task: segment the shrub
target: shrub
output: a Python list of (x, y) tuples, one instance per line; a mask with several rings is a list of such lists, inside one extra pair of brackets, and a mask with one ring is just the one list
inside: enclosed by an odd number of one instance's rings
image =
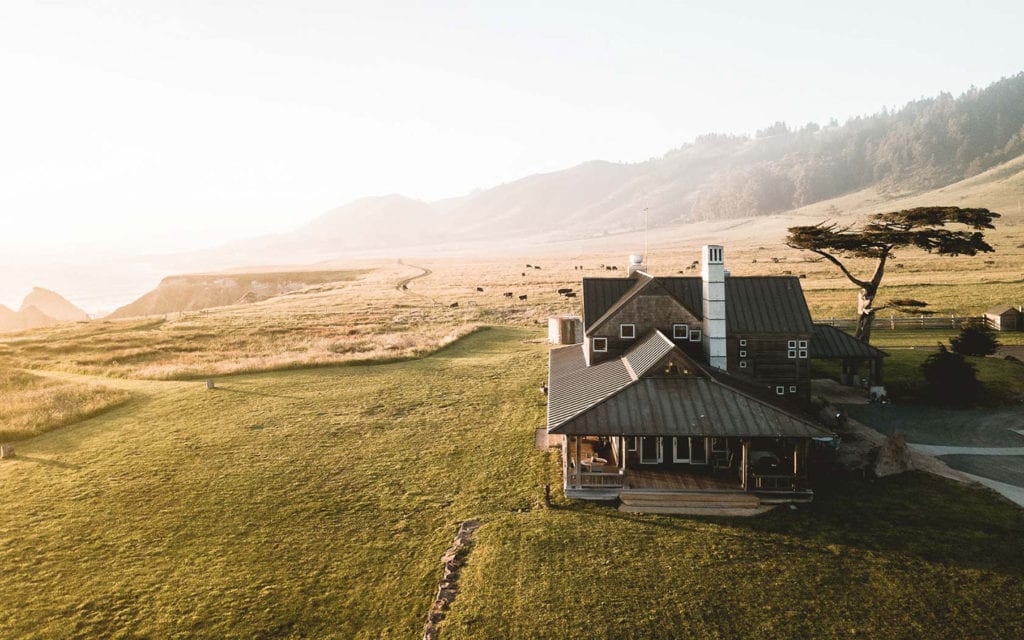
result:
[(994, 354), (999, 347), (999, 343), (993, 330), (987, 326), (964, 325), (958, 335), (950, 339), (950, 343), (954, 352), (966, 356), (984, 356)]
[(929, 396), (934, 400), (942, 404), (958, 406), (972, 406), (980, 401), (984, 393), (984, 386), (977, 379), (975, 366), (965, 360), (964, 354), (949, 351), (940, 343), (938, 352), (928, 357), (921, 367), (926, 382)]

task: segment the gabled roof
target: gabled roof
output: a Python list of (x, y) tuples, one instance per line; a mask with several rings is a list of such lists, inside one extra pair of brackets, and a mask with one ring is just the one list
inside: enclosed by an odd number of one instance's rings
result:
[(1000, 316), (1009, 312), (1013, 312), (1013, 314), (1020, 313), (1015, 306), (1009, 305), (1000, 305), (990, 309), (985, 312), (985, 315), (995, 315)]
[(578, 344), (551, 350), (549, 360), (549, 379), (548, 418), (549, 426), (563, 422), (618, 392), (644, 375), (675, 348), (670, 339), (656, 330), (641, 340), (621, 358), (612, 359), (593, 366), (587, 366), (584, 353), (585, 345)]
[(630, 435), (788, 436), (801, 437), (828, 435), (828, 432), (809, 421), (772, 404), (734, 388), (725, 382), (729, 376), (723, 372), (712, 375), (694, 363), (701, 376), (644, 377), (670, 354), (675, 353), (681, 358), (690, 359), (661, 332), (654, 331), (639, 342), (622, 357), (588, 367), (584, 357), (584, 344), (554, 349), (550, 352), (548, 412), (548, 432), (557, 434)]
[(670, 436), (696, 435), (718, 437), (811, 437), (831, 435), (828, 431), (805, 419), (731, 388), (712, 378), (688, 377), (655, 377), (642, 379), (573, 418), (552, 426), (549, 421), (549, 433), (585, 435), (647, 435)]
[[(731, 276), (726, 278), (726, 320), (728, 333), (770, 333), (811, 334), (813, 324), (798, 278), (790, 276)], [(698, 318), (702, 320), (702, 279), (698, 277), (655, 277), (644, 274), (637, 278), (583, 278), (584, 325), (587, 332), (605, 321), (633, 297), (655, 282)]]
[(855, 359), (870, 359), (886, 357), (887, 353), (860, 340), (833, 326), (820, 324), (815, 324), (809, 347), (809, 357), (813, 359), (836, 359), (840, 358)]

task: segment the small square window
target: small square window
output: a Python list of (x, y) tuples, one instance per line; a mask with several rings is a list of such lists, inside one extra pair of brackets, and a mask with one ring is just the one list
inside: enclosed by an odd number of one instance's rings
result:
[(637, 442), (636, 437), (626, 437), (626, 451), (633, 452), (637, 451)]
[(807, 349), (808, 347), (808, 341), (806, 340), (800, 340), (798, 343), (799, 348), (802, 349)]
[(687, 324), (673, 324), (673, 339), (682, 340), (688, 339), (689, 333), (689, 329)]
[(797, 387), (795, 386), (789, 386), (789, 393), (796, 393), (797, 391)]
[(776, 394), (781, 396), (785, 394), (785, 386), (776, 386), (775, 390)]
[(794, 349), (792, 349), (788, 351), (788, 358), (793, 359), (797, 358), (797, 351)]
[(742, 358), (746, 358), (747, 356), (747, 351), (745, 350), (740, 350), (739, 353), (739, 357)]
[(789, 340), (788, 343), (788, 349), (796, 349), (797, 347), (797, 341), (795, 340)]
[(747, 362), (745, 361), (740, 361), (739, 363), (739, 367), (742, 369), (747, 368)]
[(747, 339), (741, 339), (739, 342), (740, 347), (747, 346)]
[(607, 352), (607, 338), (593, 338), (593, 352)]
[(627, 339), (634, 339), (636, 334), (636, 328), (634, 324), (620, 324), (620, 338)]
[(700, 329), (694, 329), (689, 331), (689, 342), (697, 342), (701, 341), (702, 334)]
[(799, 358), (806, 359), (808, 356), (808, 351), (806, 350), (800, 350), (799, 353)]

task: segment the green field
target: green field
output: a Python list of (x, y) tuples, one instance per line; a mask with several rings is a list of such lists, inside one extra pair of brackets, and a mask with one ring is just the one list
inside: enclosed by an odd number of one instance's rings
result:
[(221, 378), (213, 392), (198, 382), (109, 381), (130, 387), (134, 399), (100, 416), (20, 442), (17, 459), (0, 461), (0, 592), (6, 605), (0, 621), (1, 637), (268, 637), (407, 638), (419, 637), (441, 572), (440, 558), (461, 519), (482, 519), (456, 601), (442, 629), (442, 638), (544, 638), (811, 637), (1004, 638), (1024, 635), (1024, 512), (993, 494), (916, 474), (875, 482), (847, 480), (821, 483), (815, 503), (749, 520), (632, 515), (607, 506), (566, 501), (556, 490), (554, 509), (540, 508), (542, 484), (560, 485), (555, 454), (533, 450), (533, 430), (544, 421), (544, 398), (536, 389), (546, 376), (546, 350), (538, 330), (494, 327), (474, 334), (426, 358), (382, 365), (324, 367)]

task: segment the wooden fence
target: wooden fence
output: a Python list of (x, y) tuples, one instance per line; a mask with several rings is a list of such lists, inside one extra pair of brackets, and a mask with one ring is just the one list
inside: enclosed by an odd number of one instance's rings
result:
[[(986, 320), (984, 316), (935, 316), (922, 316), (917, 317), (897, 316), (884, 317), (876, 316), (872, 327), (873, 331), (884, 329), (894, 330), (901, 329), (958, 329), (965, 324), (974, 325), (986, 325)], [(857, 325), (857, 318), (815, 318), (814, 323), (828, 325), (842, 329), (855, 329)]]

